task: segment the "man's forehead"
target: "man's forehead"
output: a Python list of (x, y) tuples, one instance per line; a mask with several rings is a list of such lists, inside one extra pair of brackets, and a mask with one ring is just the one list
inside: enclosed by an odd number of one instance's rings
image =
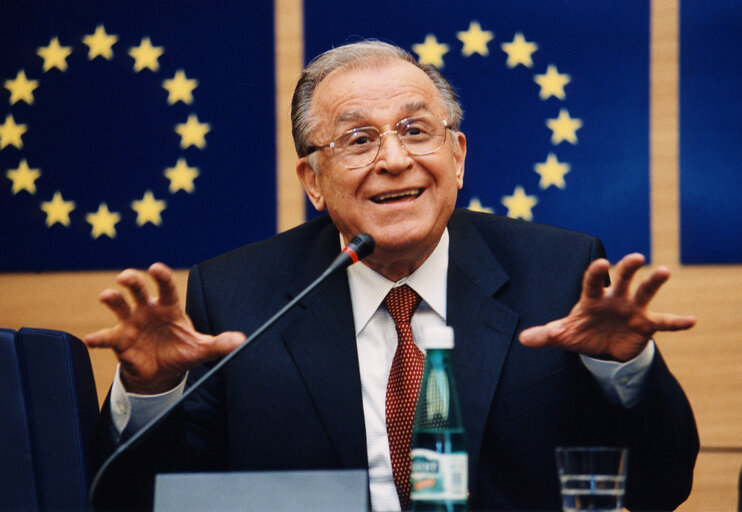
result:
[(323, 140), (336, 135), (340, 132), (357, 127), (370, 125), (379, 128), (395, 124), (404, 118), (415, 115), (430, 114), (446, 117), (448, 110), (443, 96), (429, 76), (420, 68), (409, 62), (398, 60), (389, 60), (349, 65), (332, 71), (317, 86), (314, 92), (310, 109), (314, 120), (312, 131), (315, 137)]

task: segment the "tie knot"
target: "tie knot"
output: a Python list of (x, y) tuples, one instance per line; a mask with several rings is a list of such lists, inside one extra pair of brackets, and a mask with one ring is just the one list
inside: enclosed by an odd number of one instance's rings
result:
[(421, 297), (412, 289), (407, 285), (403, 285), (391, 289), (387, 295), (385, 300), (385, 304), (396, 325), (403, 323), (409, 324), (412, 316), (415, 310), (421, 302)]

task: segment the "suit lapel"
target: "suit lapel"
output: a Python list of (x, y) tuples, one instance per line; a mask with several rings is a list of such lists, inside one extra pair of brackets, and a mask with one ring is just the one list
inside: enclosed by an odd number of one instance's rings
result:
[(469, 224), (454, 216), (449, 224), (450, 239), (447, 302), (447, 322), (455, 329), (455, 346), (452, 363), (461, 403), (470, 452), (470, 467), (476, 469), (485, 426), (504, 362), (517, 327), (518, 314), (495, 299), (494, 295), (508, 281), (508, 275), (494, 257), (480, 234)]
[[(296, 365), (314, 402), (315, 407), (344, 466), (354, 468), (367, 466), (367, 457), (361, 386), (350, 293), (345, 272), (339, 272), (301, 301), (297, 320), (284, 332), (284, 342)], [(305, 276), (297, 276), (294, 288), (288, 291), (291, 296), (296, 296), (302, 287), (321, 274), (339, 252), (339, 238), (336, 229), (330, 225), (321, 232), (314, 247), (306, 256)]]

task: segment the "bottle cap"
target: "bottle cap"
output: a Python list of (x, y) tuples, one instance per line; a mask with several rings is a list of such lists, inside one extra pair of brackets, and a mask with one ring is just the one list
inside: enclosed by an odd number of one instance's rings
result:
[(423, 329), (423, 342), (422, 344), (425, 349), (452, 349), (454, 346), (454, 332), (452, 327), (448, 326), (434, 326)]

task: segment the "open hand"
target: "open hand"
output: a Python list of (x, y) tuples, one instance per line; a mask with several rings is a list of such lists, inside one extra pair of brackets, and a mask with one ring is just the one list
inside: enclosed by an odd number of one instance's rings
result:
[(118, 322), (115, 326), (89, 334), (83, 338), (87, 346), (93, 348), (110, 348), (114, 350), (121, 364), (120, 376), (127, 391), (140, 394), (155, 394), (164, 392), (176, 386), (186, 371), (205, 362), (227, 354), (245, 340), (244, 334), (236, 332), (225, 332), (217, 336), (210, 336), (197, 332), (181, 306), (171, 270), (163, 263), (154, 263), (147, 272), (157, 285), (159, 297), (150, 297), (145, 285), (144, 275), (140, 272), (130, 269), (121, 272), (116, 279), (118, 284), (128, 289), (133, 300), (131, 306), (119, 291), (108, 289), (101, 293), (99, 300), (116, 315)]
[(670, 273), (666, 267), (659, 267), (637, 287), (636, 291), (632, 296), (629, 289), (634, 276), (645, 260), (641, 254), (636, 253), (625, 256), (617, 265), (615, 282), (609, 287), (605, 288), (611, 264), (605, 259), (597, 259), (591, 263), (584, 275), (582, 293), (580, 299), (567, 316), (549, 323), (524, 330), (520, 335), (520, 342), (529, 347), (556, 346), (590, 356), (625, 362), (638, 355), (645, 347), (655, 332), (683, 330), (692, 327), (696, 321), (694, 317), (647, 311), (648, 305), (659, 289), (669, 279)]

